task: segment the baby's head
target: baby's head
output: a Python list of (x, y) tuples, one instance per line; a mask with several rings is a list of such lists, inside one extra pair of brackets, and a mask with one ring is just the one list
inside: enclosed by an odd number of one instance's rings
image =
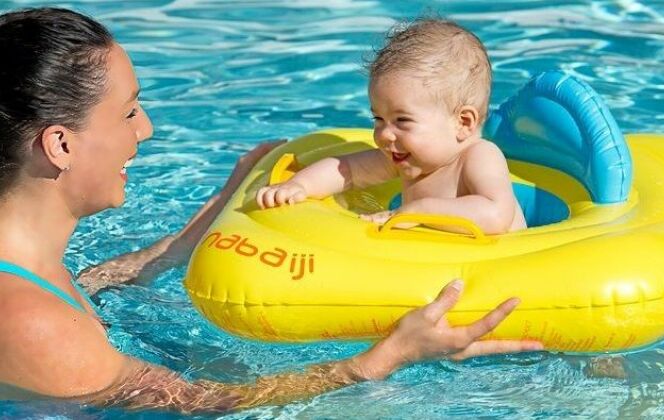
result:
[(491, 80), (491, 69), (487, 55), (480, 41), (471, 33), (449, 21), (427, 19), (418, 21), (403, 29), (395, 31), (370, 67), (369, 97), (374, 118), (374, 140), (379, 149), (395, 164), (403, 178), (416, 179), (455, 162), (466, 147), (481, 136), (481, 126), (486, 118)]
[(404, 27), (398, 27), (389, 35), (385, 47), (378, 51), (375, 59), (369, 67), (371, 85), (381, 78), (398, 74), (404, 74), (421, 80), (423, 85), (434, 97), (438, 102), (446, 106), (450, 114), (455, 114), (462, 106), (473, 106), (478, 112), (478, 127), (486, 120), (491, 86), (491, 66), (485, 48), (476, 36), (453, 22), (439, 19), (422, 19)]

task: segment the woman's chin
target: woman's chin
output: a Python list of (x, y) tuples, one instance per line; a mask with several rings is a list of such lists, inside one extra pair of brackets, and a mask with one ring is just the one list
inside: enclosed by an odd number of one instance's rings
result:
[(113, 196), (108, 198), (109, 200), (104, 207), (97, 211), (102, 211), (111, 208), (118, 208), (123, 206), (125, 202), (126, 197), (126, 193), (123, 187), (114, 192)]
[(117, 208), (122, 207), (125, 202), (125, 194), (124, 189), (121, 194), (116, 197), (115, 197), (110, 206), (112, 208)]

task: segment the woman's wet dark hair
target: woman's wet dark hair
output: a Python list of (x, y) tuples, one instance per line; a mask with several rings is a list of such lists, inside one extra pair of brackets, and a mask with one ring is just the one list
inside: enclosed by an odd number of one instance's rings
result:
[(70, 10), (50, 8), (38, 8), (0, 14), (0, 194), (4, 193), (14, 182), (34, 140), (49, 126), (57, 124), (62, 125), (73, 131), (81, 130), (92, 107), (101, 101), (106, 85), (106, 60), (113, 43), (113, 37), (104, 26), (90, 18)]

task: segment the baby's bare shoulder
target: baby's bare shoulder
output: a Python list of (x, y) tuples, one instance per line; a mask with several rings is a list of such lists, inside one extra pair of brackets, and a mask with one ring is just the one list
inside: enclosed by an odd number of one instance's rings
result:
[(496, 158), (505, 159), (504, 155), (496, 144), (488, 140), (484, 139), (480, 139), (466, 149), (465, 157), (469, 159), (486, 158)]
[(480, 139), (466, 149), (462, 157), (462, 164), (465, 169), (475, 169), (493, 167), (506, 167), (507, 164), (505, 156), (495, 143), (484, 139)]

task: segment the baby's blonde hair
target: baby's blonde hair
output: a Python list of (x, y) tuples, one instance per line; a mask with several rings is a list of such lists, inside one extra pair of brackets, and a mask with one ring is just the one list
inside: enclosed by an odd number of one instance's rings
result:
[(453, 114), (462, 106), (469, 105), (478, 109), (480, 125), (487, 117), (491, 85), (491, 65), (486, 51), (480, 40), (474, 34), (455, 23), (448, 20), (427, 18), (418, 20), (406, 25), (399, 25), (392, 29), (387, 37), (385, 46), (377, 52), (376, 57), (369, 66), (370, 83), (382, 76), (399, 72), (422, 79), (425, 86), (431, 87), (436, 99), (441, 100)]

